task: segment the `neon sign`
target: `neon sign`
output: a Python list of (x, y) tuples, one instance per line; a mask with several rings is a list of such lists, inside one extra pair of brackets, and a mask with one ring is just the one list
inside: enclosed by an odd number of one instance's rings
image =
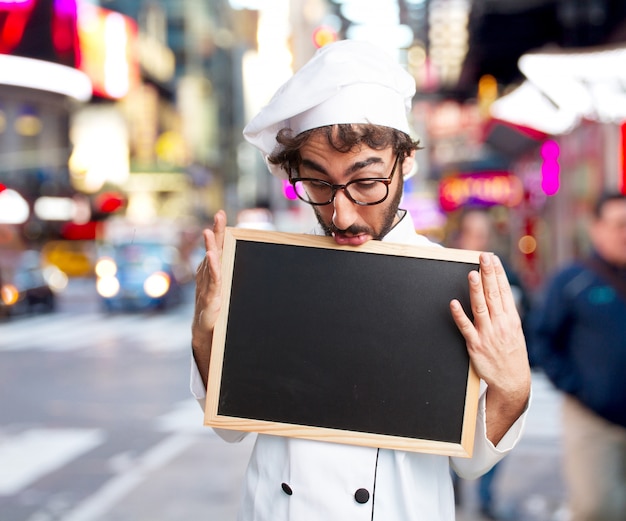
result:
[(82, 52), (80, 69), (88, 75), (92, 82), (94, 94), (105, 98), (116, 99), (124, 97), (139, 80), (139, 67), (135, 51), (138, 29), (134, 20), (119, 13), (82, 2), (79, 4), (78, 19), (78, 31), (80, 46)]
[(28, 0), (14, 1), (0, 0), (0, 53), (6, 54), (10, 52), (18, 45), (22, 38), (26, 24), (31, 14), (35, 0)]
[(50, 61), (75, 68), (81, 60), (78, 46), (76, 22), (76, 0), (54, 0), (46, 2), (42, 0), (0, 0), (0, 54), (10, 54), (27, 58)]
[(558, 191), (560, 187), (560, 166), (558, 160), (560, 153), (559, 143), (549, 140), (544, 142), (541, 148), (542, 166), (541, 165), (542, 181), (541, 185), (542, 189), (546, 195), (551, 196), (555, 195)]
[(620, 185), (621, 192), (626, 194), (626, 123), (622, 123), (620, 127), (620, 146), (621, 180), (621, 187)]
[(491, 172), (484, 172), (452, 175), (441, 180), (439, 187), (439, 199), (441, 208), (445, 211), (453, 211), (465, 205), (491, 206), (498, 205), (513, 207), (520, 203), (523, 197), (523, 186), (521, 180), (508, 172), (495, 171)]

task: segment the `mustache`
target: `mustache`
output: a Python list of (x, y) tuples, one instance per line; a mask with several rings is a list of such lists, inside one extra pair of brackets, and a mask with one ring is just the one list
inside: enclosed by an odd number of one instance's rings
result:
[(375, 236), (372, 229), (365, 225), (352, 224), (345, 229), (339, 229), (333, 222), (327, 223), (324, 220), (318, 208), (314, 207), (314, 212), (318, 222), (326, 236), (333, 236), (334, 234), (343, 235), (352, 235), (354, 236), (362, 234), (368, 234)]
[(329, 235), (335, 234), (348, 235), (353, 235), (366, 234), (371, 233), (371, 230), (366, 227), (352, 225), (345, 229), (339, 229), (332, 221), (329, 225), (325, 226), (326, 230)]

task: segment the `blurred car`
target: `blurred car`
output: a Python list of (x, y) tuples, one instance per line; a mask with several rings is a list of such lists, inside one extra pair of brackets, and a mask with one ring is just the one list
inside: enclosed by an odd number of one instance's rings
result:
[(41, 253), (42, 259), (45, 263), (53, 265), (57, 267), (69, 277), (89, 277), (93, 275), (95, 253), (93, 243), (93, 241), (81, 240), (54, 240), (46, 243), (43, 247)]
[(182, 298), (182, 287), (178, 279), (179, 256), (177, 250), (172, 246), (159, 243), (134, 242), (107, 246), (95, 264), (96, 288), (106, 311), (127, 310), (165, 309), (179, 304)]
[(65, 287), (67, 280), (63, 273), (55, 267), (42, 265), (40, 253), (34, 250), (30, 250), (14, 255), (11, 262), (0, 263), (0, 316), (10, 316), (20, 314), (43, 312), (50, 312), (54, 310), (56, 305), (56, 291), (60, 291)]

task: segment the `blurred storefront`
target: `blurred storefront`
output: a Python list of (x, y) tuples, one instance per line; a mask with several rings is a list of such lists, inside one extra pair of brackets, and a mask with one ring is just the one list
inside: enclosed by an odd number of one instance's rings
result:
[(590, 245), (587, 231), (593, 203), (603, 190), (621, 190), (621, 185), (612, 174), (621, 162), (621, 151), (616, 148), (621, 132), (619, 125), (589, 121), (584, 121), (569, 133), (547, 138), (535, 152), (520, 156), (511, 167), (524, 186), (524, 199), (512, 215), (512, 228), (517, 246), (517, 262), (531, 286), (539, 286), (547, 274), (566, 262), (588, 252)]
[(208, 222), (217, 209), (226, 207), (233, 217), (238, 208), (237, 187), (239, 173), (237, 155), (244, 120), (241, 69), (242, 54), (256, 43), (256, 12), (245, 9), (237, 11), (231, 9), (227, 0), (213, 2), (162, 0), (147, 3), (128, 0), (109, 0), (105, 6), (137, 21), (139, 34), (141, 85), (121, 100), (120, 107), (128, 126), (130, 163), (128, 183), (123, 187), (129, 198), (125, 213), (129, 219), (172, 218), (190, 219), (200, 223)]
[[(224, 150), (216, 139), (206, 139), (208, 126), (213, 136), (219, 136), (216, 107), (220, 104), (206, 77), (197, 97), (187, 81), (177, 84), (177, 73), (188, 69), (177, 69), (175, 52), (167, 46), (166, 14), (159, 2), (138, 6), (134, 18), (87, 0), (25, 0), (21, 2), (0, 2), (0, 227), (12, 249), (26, 243), (37, 249), (54, 240), (53, 257), (69, 265), (78, 246), (91, 259), (95, 241), (105, 238), (106, 222), (111, 216), (124, 217), (128, 222), (147, 226), (149, 222), (201, 222), (223, 205), (222, 165), (214, 152)], [(208, 51), (192, 38), (188, 24), (178, 36), (188, 52), (183, 54), (188, 64)], [(232, 91), (231, 85), (221, 87), (220, 96)], [(186, 9), (187, 22), (199, 19)], [(177, 102), (182, 94), (186, 105)]]
[[(509, 88), (504, 96), (487, 88), (493, 79), (483, 78), (479, 82), (476, 99), (455, 100), (433, 93), (419, 93), (413, 112), (414, 122), (425, 149), (418, 154), (420, 169), (415, 183), (427, 193), (435, 194), (443, 216), (441, 229), (421, 229), (436, 239), (451, 236), (462, 211), (469, 207), (480, 207), (491, 213), (497, 228), (496, 247), (522, 277), (530, 290), (538, 289), (549, 273), (564, 263), (589, 251), (590, 245), (587, 230), (593, 202), (603, 190), (626, 190), (625, 161), (626, 98), (622, 88), (626, 66), (626, 47), (613, 47), (581, 51), (526, 54), (520, 60), (520, 68), (527, 78), (520, 86)], [(411, 180), (406, 198), (411, 200)]]
[(322, 45), (341, 38), (372, 39), (389, 48), (415, 77), (418, 90), (412, 114), (413, 128), (424, 149), (418, 153), (418, 171), (405, 183), (405, 202), (419, 231), (441, 241), (461, 210), (470, 205), (489, 208), (500, 226), (502, 249), (533, 286), (539, 285), (548, 270), (587, 249), (584, 228), (592, 199), (605, 187), (624, 189), (624, 128), (626, 105), (621, 87), (626, 81), (623, 48), (523, 55), (518, 66), (526, 81), (512, 91), (487, 73), (480, 76), (471, 95), (457, 93), (464, 56), (472, 57), (470, 2), (371, 2), (320, 0), (233, 1), (40, 0), (0, 1), (0, 184), (0, 194), (12, 209), (29, 210), (22, 223), (3, 223), (27, 241), (58, 239), (91, 242), (111, 238), (110, 230), (136, 229), (154, 230), (168, 225), (195, 235), (219, 208), (226, 208), (231, 223), (246, 208), (269, 208), (277, 230), (302, 230), (312, 214), (268, 173), (259, 153), (242, 140), (242, 127), (284, 81)]
[(6, 247), (15, 247), (16, 243), (36, 241), (57, 230), (57, 222), (46, 217), (52, 205), (58, 211), (81, 203), (73, 198), (77, 194), (72, 188), (69, 177), (68, 162), (71, 151), (69, 132), (71, 115), (92, 96), (92, 85), (87, 75), (77, 69), (80, 58), (76, 25), (76, 3), (70, 2), (32, 1), (21, 2), (0, 2), (0, 182), (4, 189), (0, 191), (0, 225), (12, 231), (0, 235), (15, 238)]
[[(186, 148), (179, 137), (180, 127), (173, 101), (173, 88), (169, 83), (174, 77), (174, 64), (171, 51), (152, 35), (142, 33), (135, 20), (120, 13), (91, 4), (80, 3), (78, 24), (83, 53), (82, 68), (89, 74), (94, 86), (94, 100), (74, 115), (71, 132), (73, 152), (69, 162), (73, 185), (77, 190), (90, 196), (93, 208), (101, 220), (114, 213), (127, 213), (128, 209), (137, 206), (133, 199), (136, 192), (129, 194), (129, 184), (135, 172), (166, 172), (176, 174), (183, 180), (187, 157)], [(160, 213), (161, 208), (154, 204), (144, 205), (142, 219), (147, 220)], [(114, 206), (101, 204), (106, 193), (118, 197), (124, 204)], [(142, 193), (150, 195), (159, 191), (144, 182)], [(165, 191), (160, 197), (167, 200), (169, 191)], [(93, 239), (99, 239), (97, 227)]]
[(524, 55), (519, 66), (529, 79), (513, 92), (494, 103), (491, 113), (512, 125), (520, 125), (544, 136), (536, 146), (516, 156), (511, 165), (511, 171), (523, 182), (524, 199), (511, 215), (511, 228), (517, 264), (530, 287), (538, 287), (549, 273), (567, 261), (585, 254), (590, 248), (587, 229), (594, 200), (604, 190), (626, 191), (624, 172), (624, 122), (626, 118), (626, 99), (619, 87), (623, 81), (626, 48), (615, 47), (578, 52)]
[[(417, 158), (419, 165), (417, 175), (405, 182), (405, 204), (411, 212), (418, 232), (426, 234), (437, 241), (451, 245), (451, 238), (456, 234), (460, 215), (468, 208), (481, 208), (490, 213), (497, 228), (494, 240), (499, 254), (506, 256), (509, 262), (513, 247), (508, 229), (512, 210), (522, 202), (523, 190), (521, 181), (511, 170), (512, 150), (502, 150), (488, 139), (503, 130), (492, 127), (485, 108), (475, 99), (460, 101), (437, 96), (429, 96), (413, 104), (413, 118), (423, 150), (418, 151)], [(416, 207), (412, 204), (416, 197), (421, 201)]]

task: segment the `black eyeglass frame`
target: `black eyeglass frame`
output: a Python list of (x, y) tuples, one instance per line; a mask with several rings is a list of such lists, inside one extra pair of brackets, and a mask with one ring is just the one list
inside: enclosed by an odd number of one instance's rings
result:
[[(360, 206), (372, 206), (383, 203), (388, 198), (389, 192), (389, 187), (392, 181), (398, 165), (400, 153), (397, 153), (389, 177), (377, 178), (364, 178), (356, 179), (344, 184), (333, 184), (320, 179), (314, 178), (290, 177), (289, 181), (294, 188), (294, 190), (299, 199), (308, 204), (315, 206), (324, 206), (332, 203), (335, 198), (337, 190), (343, 190), (348, 199), (353, 203)], [(375, 202), (366, 203), (355, 200), (351, 195), (348, 188), (351, 184), (360, 183), (364, 182), (382, 182), (386, 187), (386, 193), (383, 198)], [(302, 198), (295, 188), (295, 183), (305, 181), (309, 181), (318, 183), (326, 186), (332, 190), (329, 200), (324, 202), (315, 202)]]

